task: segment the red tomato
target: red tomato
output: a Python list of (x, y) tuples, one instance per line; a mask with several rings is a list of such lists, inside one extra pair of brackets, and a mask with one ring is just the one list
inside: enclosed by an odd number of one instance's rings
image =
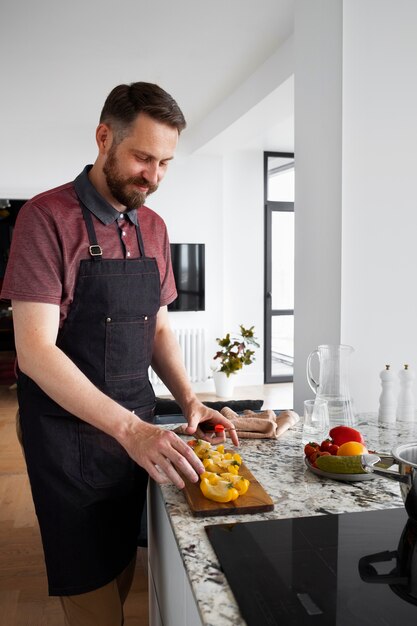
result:
[(313, 466), (316, 460), (320, 455), (321, 457), (323, 453), (317, 448), (315, 452), (313, 452), (308, 458), (308, 460)]
[(310, 458), (311, 455), (319, 449), (319, 444), (315, 442), (310, 442), (306, 444), (304, 448), (304, 454), (308, 457), (306, 458)]
[(188, 440), (187, 443), (188, 446), (193, 447), (197, 444), (197, 441), (195, 440)]
[(339, 446), (333, 443), (329, 449), (330, 454), (333, 455), (337, 455), (337, 452), (339, 448)]
[(362, 434), (357, 430), (353, 428), (346, 426), (342, 425), (332, 428), (329, 433), (329, 434), (334, 443), (339, 446), (347, 442), (355, 441), (360, 443), (365, 444)]
[(316, 462), (317, 458), (321, 457), (322, 456), (330, 456), (330, 453), (328, 452), (323, 452), (319, 450), (316, 451), (316, 452), (311, 455), (308, 459), (309, 462), (315, 467), (317, 467)]
[(314, 451), (308, 458), (308, 460), (311, 464), (315, 464), (314, 463), (319, 453), (318, 451)]
[(323, 451), (330, 452), (331, 445), (333, 445), (331, 440), (329, 439), (327, 439), (323, 441), (320, 446), (320, 451), (325, 452)]

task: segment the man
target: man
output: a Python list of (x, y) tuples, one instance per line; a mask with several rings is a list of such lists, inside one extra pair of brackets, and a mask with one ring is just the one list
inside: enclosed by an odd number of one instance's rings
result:
[[(133, 576), (138, 528), (145, 497), (148, 474), (159, 483), (172, 482), (180, 489), (184, 486), (183, 476), (196, 482), (203, 467), (188, 445), (172, 432), (151, 424), (155, 397), (147, 376), (150, 364), (174, 395), (188, 422), (188, 434), (194, 434), (200, 422), (221, 423), (228, 429), (232, 424), (218, 413), (203, 406), (192, 391), (180, 356), (180, 349), (168, 323), (167, 306), (176, 296), (165, 225), (160, 217), (144, 205), (146, 197), (157, 189), (175, 152), (179, 135), (185, 124), (184, 116), (172, 97), (156, 85), (144, 83), (117, 86), (107, 97), (96, 132), (98, 155), (93, 166), (88, 166), (74, 181), (35, 197), (20, 210), (1, 296), (12, 301), (18, 364), (18, 400), (24, 451), (43, 542), (50, 594), (60, 596), (69, 625), (118, 626), (123, 623), (123, 605)], [(231, 431), (232, 442), (238, 444), (236, 433)]]

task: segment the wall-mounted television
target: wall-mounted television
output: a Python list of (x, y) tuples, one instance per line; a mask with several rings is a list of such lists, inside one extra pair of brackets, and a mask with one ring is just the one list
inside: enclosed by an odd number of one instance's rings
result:
[(205, 310), (205, 244), (197, 243), (171, 243), (171, 254), (172, 264), (178, 295), (177, 299), (168, 306), (168, 310), (173, 311), (201, 311)]

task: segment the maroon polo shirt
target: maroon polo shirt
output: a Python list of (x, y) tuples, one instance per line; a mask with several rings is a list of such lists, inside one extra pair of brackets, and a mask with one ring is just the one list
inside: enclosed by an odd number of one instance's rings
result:
[(88, 165), (75, 180), (34, 197), (20, 209), (13, 234), (12, 243), (0, 298), (55, 304), (60, 305), (60, 326), (62, 326), (73, 300), (80, 260), (90, 258), (88, 253), (89, 241), (77, 194), (92, 214), (98, 243), (103, 251), (103, 258), (138, 258), (139, 252), (135, 224), (139, 223), (146, 255), (156, 259), (160, 275), (161, 289), (160, 306), (168, 305), (176, 298), (177, 293), (171, 265), (169, 241), (165, 223), (155, 212), (145, 206), (121, 214), (99, 194), (89, 180), (87, 171), (92, 167)]

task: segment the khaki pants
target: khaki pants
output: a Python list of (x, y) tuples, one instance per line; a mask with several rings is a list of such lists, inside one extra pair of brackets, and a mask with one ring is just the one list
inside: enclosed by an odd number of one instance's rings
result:
[[(136, 556), (123, 572), (115, 579), (103, 587), (87, 593), (71, 596), (62, 596), (60, 599), (65, 615), (67, 626), (122, 626), (124, 622), (123, 611), (123, 606), (128, 594), (133, 580), (136, 562)], [(19, 410), (16, 414), (16, 426), (17, 438), (22, 446), (22, 434), (21, 432)]]
[(67, 596), (59, 597), (65, 614), (67, 626), (122, 626), (124, 622), (123, 611), (123, 605), (126, 599), (133, 580), (136, 561), (135, 557), (127, 568), (114, 580), (103, 587), (88, 593), (71, 596)]

